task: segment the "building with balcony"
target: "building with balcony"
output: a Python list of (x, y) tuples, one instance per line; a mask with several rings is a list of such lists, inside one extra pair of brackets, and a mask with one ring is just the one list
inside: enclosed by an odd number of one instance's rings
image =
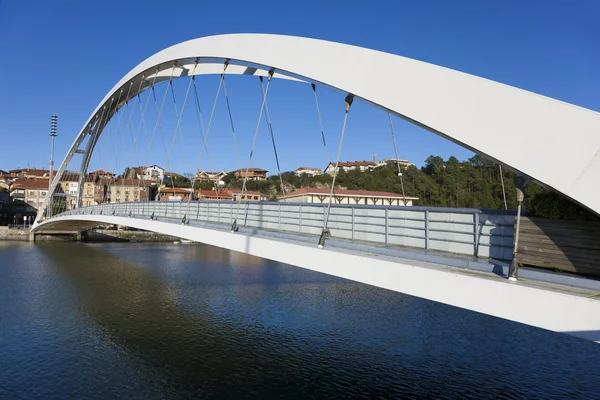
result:
[(230, 192), (234, 201), (248, 201), (253, 202), (266, 201), (268, 200), (268, 196), (260, 192), (256, 191), (245, 191), (244, 193), (239, 189), (233, 189), (235, 190), (230, 190)]
[[(358, 190), (334, 189), (332, 204), (369, 205), (409, 206), (413, 206), (413, 201), (415, 201), (419, 198), (388, 192)], [(302, 188), (286, 195), (278, 197), (278, 201), (309, 203), (329, 203), (330, 188)]]
[(398, 159), (394, 158), (386, 158), (376, 163), (378, 164), (376, 166), (376, 167), (380, 167), (388, 165), (398, 166), (396, 165), (399, 164), (404, 168), (407, 168), (412, 165), (415, 165), (407, 160)]
[(221, 190), (217, 191), (213, 190), (196, 190), (196, 199), (202, 201), (230, 200), (232, 200), (232, 193), (228, 190)]
[(32, 168), (23, 168), (21, 169), (15, 169), (8, 171), (8, 175), (9, 174), (16, 178), (49, 178), (49, 170)]
[(129, 202), (146, 201), (150, 199), (150, 189), (153, 183), (149, 180), (143, 180), (127, 178), (115, 178), (117, 179), (101, 180), (95, 183), (94, 194), (94, 199), (99, 200), (99, 192), (101, 191), (103, 195), (103, 202), (117, 203), (122, 202)]
[(366, 171), (371, 170), (377, 167), (377, 162), (373, 161), (347, 161), (341, 162), (341, 160), (336, 168), (336, 162), (330, 162), (323, 173), (333, 176), (337, 170), (343, 170), (347, 172), (353, 170), (358, 170), (362, 172)]
[(192, 195), (193, 193), (191, 189), (183, 188), (171, 187), (163, 186), (159, 188), (158, 197), (159, 201), (185, 201), (192, 200)]
[(152, 165), (150, 166), (140, 166), (132, 168), (127, 178), (134, 178), (138, 180), (150, 181), (154, 184), (162, 184), (165, 177), (165, 173), (164, 169), (157, 165)]
[(260, 168), (249, 168), (248, 170), (244, 169), (240, 169), (233, 171), (237, 179), (243, 179), (246, 175), (247, 170), (247, 180), (259, 180), (264, 181), (268, 178), (266, 177), (268, 171)]
[(294, 172), (296, 176), (300, 176), (304, 174), (311, 176), (320, 175), (322, 174), (322, 170), (318, 168), (306, 167), (298, 167)]
[(29, 205), (37, 210), (43, 202), (48, 192), (49, 184), (49, 180), (42, 178), (19, 178), (12, 183), (10, 191), (10, 198), (14, 201), (21, 201)]
[(205, 171), (197, 171), (196, 175), (194, 176), (193, 181), (208, 181), (215, 182), (219, 186), (225, 186), (223, 179), (227, 174), (225, 170), (217, 172)]

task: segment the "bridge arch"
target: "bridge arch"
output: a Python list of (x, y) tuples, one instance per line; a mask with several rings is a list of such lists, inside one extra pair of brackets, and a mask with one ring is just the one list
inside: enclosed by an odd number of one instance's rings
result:
[(380, 108), (528, 176), (600, 214), (600, 189), (597, 184), (600, 173), (600, 113), (489, 80), (446, 68), (392, 54), (344, 44), (308, 38), (266, 34), (231, 34), (199, 38), (177, 44), (161, 51), (145, 60), (124, 76), (101, 101), (75, 139), (53, 181), (36, 219), (36, 225), (43, 217), (50, 198), (71, 159), (85, 139), (89, 136), (81, 168), (85, 173), (96, 142), (110, 117), (129, 100), (155, 82), (168, 79), (172, 70), (178, 76), (187, 76), (196, 60), (200, 65), (195, 74), (221, 74), (226, 61), (229, 65), (225, 73), (263, 75), (271, 68), (275, 69), (275, 78), (283, 78), (324, 85), (353, 95)]

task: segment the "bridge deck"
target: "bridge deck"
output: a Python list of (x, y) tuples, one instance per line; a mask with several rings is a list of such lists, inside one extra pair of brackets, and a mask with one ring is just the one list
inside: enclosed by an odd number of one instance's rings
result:
[(333, 239), (328, 240), (324, 250), (317, 249), (317, 236), (303, 235), (241, 227), (239, 232), (232, 233), (228, 224), (194, 221), (182, 225), (180, 219), (162, 218), (157, 221), (144, 216), (75, 214), (54, 218), (37, 227), (38, 232), (61, 229), (61, 224), (67, 224), (71, 230), (81, 224), (82, 228), (95, 224), (116, 224), (158, 232), (261, 257), (368, 284), (510, 320), (579, 337), (600, 343), (600, 281), (527, 270), (523, 270), (519, 281), (511, 282), (506, 279), (507, 267), (504, 263), (422, 250)]

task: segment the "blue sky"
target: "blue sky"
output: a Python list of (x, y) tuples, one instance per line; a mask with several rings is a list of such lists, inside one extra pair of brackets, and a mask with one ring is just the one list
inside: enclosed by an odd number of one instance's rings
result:
[[(598, 111), (600, 106), (600, 2), (594, 1), (400, 1), (275, 1), (262, 3), (243, 1), (214, 2), (116, 1), (34, 1), (0, 0), (0, 157), (0, 169), (47, 166), (49, 155), (49, 118), (52, 113), (59, 113), (59, 134), (55, 155), (58, 163), (90, 114), (109, 89), (128, 71), (148, 56), (178, 42), (198, 37), (223, 33), (254, 32), (297, 35), (347, 43), (393, 53), (474, 74)], [(324, 167), (326, 159), (321, 145), (316, 113), (310, 89), (295, 83), (275, 81), (270, 90), (269, 101), (282, 169), (291, 170), (301, 165)], [(200, 169), (234, 169), (246, 163), (260, 105), (260, 86), (246, 77), (232, 77), (228, 83), (242, 158), (236, 159), (224, 101), (219, 102), (209, 140), (210, 161), (204, 156)], [(122, 142), (116, 135), (116, 147), (120, 149), (118, 163), (111, 151), (112, 144), (106, 135), (90, 167), (121, 171), (125, 166), (155, 162), (178, 172), (194, 171), (198, 163), (198, 135), (193, 112), (182, 120), (185, 141), (176, 140), (168, 167), (162, 144), (158, 140), (149, 152), (139, 148), (136, 155), (125, 131)], [(383, 112), (361, 104), (353, 107), (342, 155), (343, 160), (370, 159), (374, 151), (377, 158), (394, 156), (387, 118)], [(419, 165), (431, 154), (467, 158), (471, 153), (426, 131), (395, 119), (400, 156)], [(343, 113), (343, 95), (324, 90), (319, 92), (330, 156), (335, 154)], [(276, 168), (268, 132), (263, 125), (252, 165), (275, 172)], [(218, 82), (213, 76), (199, 79), (204, 117), (207, 121)], [(174, 85), (180, 102), (185, 91), (185, 83)], [(170, 143), (174, 132), (165, 130), (165, 142)]]

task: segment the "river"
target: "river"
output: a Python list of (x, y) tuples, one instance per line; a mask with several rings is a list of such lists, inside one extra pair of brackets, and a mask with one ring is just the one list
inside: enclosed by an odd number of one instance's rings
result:
[(600, 346), (586, 341), (286, 265), (217, 248), (196, 244), (101, 244), (0, 242), (0, 399), (67, 399), (294, 398), (372, 398), (459, 399), (600, 398)]

